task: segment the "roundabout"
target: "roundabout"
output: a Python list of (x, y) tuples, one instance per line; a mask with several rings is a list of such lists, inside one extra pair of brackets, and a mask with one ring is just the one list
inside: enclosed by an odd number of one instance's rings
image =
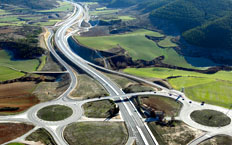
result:
[(221, 127), (226, 126), (230, 124), (231, 120), (227, 115), (223, 113), (218, 111), (205, 109), (206, 110), (199, 110), (193, 111), (190, 115), (191, 119), (196, 122), (202, 125), (213, 127)]
[(69, 117), (73, 114), (73, 110), (70, 108), (66, 106), (62, 105), (50, 105), (52, 106), (48, 106), (41, 109), (37, 112), (37, 116), (41, 119), (47, 121), (60, 121), (65, 119)]

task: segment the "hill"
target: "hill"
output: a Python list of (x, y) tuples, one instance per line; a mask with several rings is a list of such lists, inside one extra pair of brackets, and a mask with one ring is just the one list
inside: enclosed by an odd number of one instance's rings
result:
[(207, 23), (203, 25), (189, 30), (183, 33), (183, 37), (184, 37), (186, 41), (197, 46), (201, 46), (207, 48), (218, 48), (231, 49), (232, 47), (232, 14), (231, 14), (215, 20)]
[(46, 9), (50, 9), (54, 7), (58, 4), (57, 1), (58, 0), (0, 0), (0, 4), (8, 4), (15, 5), (23, 7), (27, 7), (33, 9), (40, 9), (38, 10)]
[(200, 25), (212, 20), (214, 20), (223, 16), (227, 14), (232, 11), (232, 1), (228, 0), (180, 0), (176, 0), (173, 2), (167, 2), (169, 3), (152, 11), (150, 16), (152, 17), (156, 17), (169, 20), (175, 23), (182, 32)]
[(165, 0), (161, 0), (154, 2), (146, 2), (148, 3), (145, 9), (153, 9), (150, 14), (150, 19), (152, 20), (156, 18), (162, 19), (174, 23), (182, 34), (183, 38), (191, 44), (207, 48), (221, 48), (226, 49), (231, 48), (232, 40), (231, 38), (232, 34), (231, 14), (232, 12), (232, 1), (230, 0), (177, 0), (173, 1)]

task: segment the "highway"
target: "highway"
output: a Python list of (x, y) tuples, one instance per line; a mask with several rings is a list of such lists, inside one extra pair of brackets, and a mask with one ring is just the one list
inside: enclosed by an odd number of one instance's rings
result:
[[(124, 95), (124, 92), (114, 83), (104, 75), (87, 64), (83, 59), (73, 52), (69, 46), (67, 41), (67, 37), (65, 37), (68, 27), (69, 29), (72, 25), (76, 24), (81, 27), (81, 24), (84, 19), (84, 12), (83, 7), (77, 4), (75, 4), (78, 8), (78, 12), (72, 18), (72, 19), (58, 29), (55, 35), (55, 42), (60, 51), (71, 61), (77, 66), (83, 70), (88, 74), (98, 81), (98, 82), (102, 84), (111, 96), (120, 95)], [(137, 141), (138, 144), (143, 145), (148, 145), (158, 144), (153, 139), (153, 135), (149, 133), (142, 120), (137, 111), (135, 113), (135, 108), (131, 102), (129, 101), (123, 101), (118, 103), (122, 116), (125, 121), (128, 128), (130, 137), (136, 137)]]
[[(78, 26), (81, 31), (81, 23), (84, 19), (88, 19), (88, 15), (86, 11), (87, 8), (83, 9), (81, 5), (73, 3), (75, 7), (74, 12), (64, 21), (55, 26), (59, 27), (55, 34), (53, 32), (49, 27), (48, 29), (50, 33), (47, 43), (48, 49), (59, 62), (59, 63), (65, 67), (70, 76), (70, 87), (61, 95), (57, 99), (43, 103), (38, 104), (32, 107), (23, 113), (16, 115), (0, 116), (0, 122), (23, 122), (32, 124), (36, 127), (29, 132), (22, 136), (4, 144), (7, 144), (11, 142), (19, 142), (24, 140), (27, 135), (39, 128), (45, 128), (53, 137), (57, 144), (64, 145), (68, 144), (63, 137), (63, 131), (68, 124), (76, 122), (82, 117), (83, 113), (82, 105), (88, 102), (90, 102), (108, 99), (117, 100), (121, 100), (121, 102), (117, 103), (119, 105), (121, 114), (123, 119), (126, 123), (128, 129), (130, 140), (135, 138), (138, 145), (149, 145), (158, 144), (156, 140), (131, 101), (127, 101), (127, 99), (133, 96), (152, 95), (157, 95), (175, 99), (180, 95), (185, 99), (179, 99), (183, 106), (178, 117), (185, 123), (194, 128), (206, 131), (207, 133), (201, 137), (195, 139), (188, 144), (193, 145), (197, 144), (211, 137), (219, 134), (232, 135), (232, 123), (224, 127), (209, 127), (201, 125), (191, 120), (190, 115), (194, 110), (208, 109), (220, 111), (226, 113), (228, 110), (224, 108), (207, 104), (201, 106), (199, 102), (195, 102), (189, 103), (191, 100), (186, 97), (185, 94), (175, 90), (169, 90), (152, 82), (130, 75), (106, 69), (88, 62), (80, 57), (72, 51), (67, 42), (68, 37), (73, 33), (67, 35), (67, 30), (74, 24), (78, 25)], [(69, 98), (70, 94), (75, 88), (77, 84), (77, 78), (75, 74), (75, 69), (73, 68), (58, 55), (52, 44), (52, 40), (53, 36), (56, 45), (59, 51), (68, 59), (79, 68), (80, 68), (95, 79), (104, 86), (107, 91), (109, 92), (110, 96), (106, 97), (90, 99), (79, 101)], [(103, 70), (126, 77), (133, 79), (161, 88), (163, 91), (151, 92), (141, 92), (129, 94), (125, 94), (117, 85), (95, 68)], [(42, 108), (53, 104), (64, 105), (69, 107), (73, 110), (73, 114), (65, 120), (53, 122), (45, 121), (37, 117), (37, 112)], [(229, 117), (232, 118), (232, 112), (227, 113)], [(78, 29), (74, 31), (79, 31)]]

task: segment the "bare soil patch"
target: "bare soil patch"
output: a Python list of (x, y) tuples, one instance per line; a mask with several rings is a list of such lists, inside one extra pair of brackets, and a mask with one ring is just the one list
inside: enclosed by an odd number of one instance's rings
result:
[(16, 83), (4, 84), (0, 85), (0, 108), (10, 107), (11, 108), (18, 107), (19, 109), (12, 111), (6, 111), (0, 112), (0, 114), (13, 113), (17, 113), (25, 110), (38, 103), (39, 103), (39, 101), (36, 96), (32, 94), (32, 92), (36, 86), (36, 83), (34, 82), (14, 82)]
[(49, 101), (55, 99), (61, 95), (64, 91), (66, 91), (69, 86), (70, 80), (68, 74), (65, 74), (61, 76), (60, 77), (59, 81), (53, 82), (42, 82), (39, 84), (37, 86), (33, 92), (41, 102)]
[(53, 54), (48, 54), (47, 57), (46, 63), (43, 68), (42, 71), (63, 71), (64, 69), (62, 67), (52, 55)]
[(216, 136), (205, 141), (199, 144), (200, 145), (232, 145), (232, 137), (230, 136), (223, 135), (219, 135), (217, 136)]
[(5, 142), (9, 141), (21, 136), (30, 130), (34, 128), (34, 126), (32, 125), (30, 125), (22, 123), (0, 123), (0, 144), (1, 144)]
[(11, 29), (13, 28), (9, 28), (5, 27), (7, 28), (1, 28), (0, 30), (0, 34), (7, 34), (15, 32), (17, 30)]
[(172, 99), (163, 97), (161, 96), (151, 96), (144, 98), (145, 97), (140, 97), (140, 100), (141, 104), (144, 104), (156, 110), (164, 111), (167, 116), (174, 116), (178, 115), (179, 111), (181, 107), (181, 104)]
[(154, 122), (150, 122), (152, 123), (148, 123), (148, 125), (158, 142), (163, 145), (165, 144), (172, 145), (185, 145), (197, 137), (201, 136), (204, 132), (201, 131), (190, 127), (184, 123), (182, 122), (176, 122), (174, 126), (171, 127), (158, 125)]

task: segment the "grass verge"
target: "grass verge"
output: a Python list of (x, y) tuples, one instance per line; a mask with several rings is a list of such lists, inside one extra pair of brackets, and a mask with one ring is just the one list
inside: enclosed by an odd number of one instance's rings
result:
[(108, 95), (106, 91), (103, 86), (101, 86), (98, 82), (87, 75), (83, 74), (81, 74), (77, 76), (78, 80), (78, 84), (74, 91), (73, 91), (71, 95), (73, 98), (80, 99), (87, 99), (92, 98), (103, 97)]
[(87, 145), (125, 145), (127, 141), (128, 137), (127, 129), (126, 128), (124, 123), (120, 122), (82, 122), (78, 123), (73, 123), (66, 127), (64, 131), (64, 137), (69, 144), (72, 145), (80, 144)]
[(49, 132), (42, 128), (41, 128), (37, 130), (28, 136), (26, 138), (27, 142), (28, 141), (40, 142), (46, 145), (57, 145), (53, 138), (50, 134)]
[(110, 116), (109, 110), (114, 108), (115, 104), (113, 101), (109, 100), (104, 100), (102, 101), (90, 102), (83, 105), (85, 116), (91, 118), (106, 118)]
[(205, 141), (199, 144), (200, 145), (213, 145), (211, 144), (216, 145), (231, 145), (232, 141), (232, 137), (231, 136), (219, 135), (217, 136), (216, 136)]

